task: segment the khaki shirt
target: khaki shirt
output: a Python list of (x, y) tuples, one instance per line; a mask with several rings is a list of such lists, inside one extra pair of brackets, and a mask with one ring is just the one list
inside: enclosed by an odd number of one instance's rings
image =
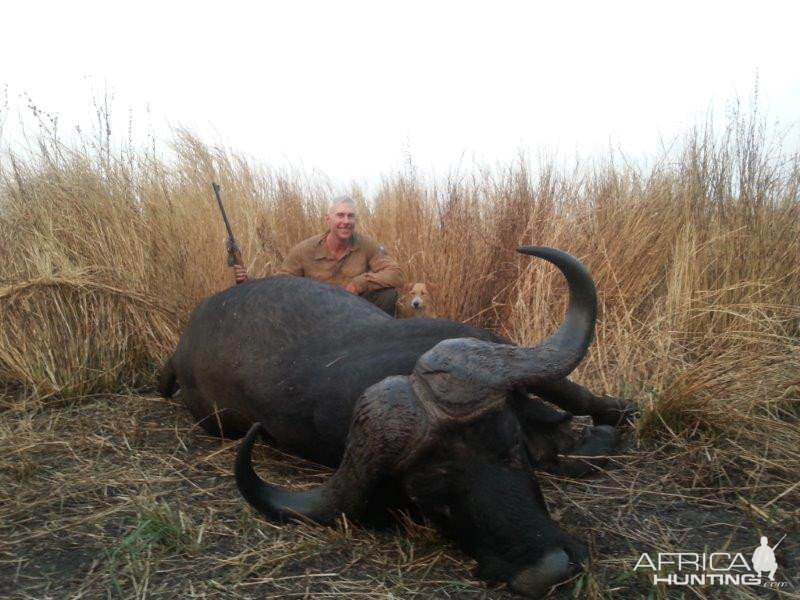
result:
[(291, 249), (276, 273), (307, 277), (341, 287), (345, 287), (352, 282), (359, 294), (383, 288), (402, 288), (404, 278), (402, 271), (394, 259), (388, 256), (383, 247), (370, 237), (354, 233), (348, 248), (342, 258), (336, 260), (330, 253), (325, 243), (328, 232), (304, 240)]

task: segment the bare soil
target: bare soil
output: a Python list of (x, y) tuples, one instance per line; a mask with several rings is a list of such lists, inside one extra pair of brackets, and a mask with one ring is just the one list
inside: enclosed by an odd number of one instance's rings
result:
[[(19, 599), (111, 598), (405, 598), (502, 599), (517, 598), (503, 587), (490, 587), (473, 577), (474, 562), (431, 528), (400, 515), (396, 526), (376, 531), (342, 520), (333, 528), (304, 523), (272, 524), (253, 512), (237, 492), (231, 471), (237, 442), (211, 438), (195, 427), (179, 403), (132, 394), (89, 399), (77, 405), (5, 412), (0, 419), (0, 597)], [(800, 598), (800, 514), (797, 488), (763, 470), (748, 478), (746, 468), (722, 461), (711, 444), (664, 441), (659, 447), (636, 447), (631, 430), (621, 452), (605, 472), (579, 481), (542, 474), (543, 487), (555, 519), (590, 544), (593, 558), (584, 573), (552, 592), (552, 598)], [(778, 551), (779, 579), (787, 584), (779, 590), (727, 586), (682, 588), (654, 586), (645, 572), (633, 569), (642, 552), (741, 552), (749, 559), (762, 534), (773, 543), (787, 534)], [(331, 471), (262, 446), (256, 453), (258, 469), (266, 479), (295, 487), (319, 484)]]

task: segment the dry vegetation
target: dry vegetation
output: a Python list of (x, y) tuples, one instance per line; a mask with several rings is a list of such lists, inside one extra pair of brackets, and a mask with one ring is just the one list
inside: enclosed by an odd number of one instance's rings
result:
[[(65, 146), (45, 116), (41, 136), (25, 150), (3, 153), (0, 173), (0, 597), (30, 598), (317, 597), (510, 597), (470, 579), (470, 561), (423, 525), (403, 521), (401, 531), (371, 531), (343, 521), (338, 528), (276, 526), (254, 517), (236, 492), (229, 473), (235, 444), (204, 438), (179, 407), (146, 394), (156, 368), (172, 347), (196, 300), (233, 283), (224, 263), (224, 234), (209, 183), (218, 180), (251, 274), (268, 275), (292, 244), (320, 229), (322, 206), (333, 190), (324, 180), (272, 171), (224, 149), (210, 148), (187, 132), (177, 133), (169, 160), (151, 150), (113, 149), (108, 132)], [(800, 163), (797, 155), (770, 144), (760, 119), (733, 114), (723, 135), (694, 130), (680, 148), (645, 170), (614, 159), (565, 173), (546, 163), (533, 170), (522, 161), (505, 169), (454, 176), (436, 185), (422, 181), (411, 168), (388, 177), (370, 198), (356, 187), (362, 229), (381, 240), (406, 268), (410, 279), (437, 282), (439, 315), (491, 327), (524, 344), (543, 337), (562, 316), (564, 291), (559, 276), (543, 263), (517, 256), (512, 248), (521, 242), (557, 246), (583, 259), (596, 279), (602, 305), (595, 344), (575, 377), (596, 391), (633, 398), (641, 412), (617, 465), (590, 481), (544, 479), (555, 515), (594, 547), (588, 572), (556, 593), (563, 597), (667, 597), (676, 591), (651, 586), (631, 569), (641, 551), (751, 551), (762, 533), (774, 540), (787, 533), (780, 555), (783, 578), (796, 578), (800, 549), (800, 322)], [(317, 482), (325, 471), (265, 449), (260, 468), (270, 479), (294, 485)], [(749, 591), (692, 588), (685, 597), (761, 597)], [(798, 580), (776, 595), (800, 598)]]

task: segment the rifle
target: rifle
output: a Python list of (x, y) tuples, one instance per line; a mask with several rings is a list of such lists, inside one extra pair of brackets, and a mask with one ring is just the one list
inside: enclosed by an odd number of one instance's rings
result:
[(223, 206), (220, 193), (220, 187), (216, 182), (212, 182), (212, 186), (227, 230), (228, 237), (226, 243), (226, 247), (228, 255), (227, 259), (227, 263), (230, 268), (236, 265), (244, 267), (242, 256), (233, 234), (232, 229)]
[(787, 534), (783, 534), (785, 535), (772, 547), (773, 553), (778, 546), (785, 538)]

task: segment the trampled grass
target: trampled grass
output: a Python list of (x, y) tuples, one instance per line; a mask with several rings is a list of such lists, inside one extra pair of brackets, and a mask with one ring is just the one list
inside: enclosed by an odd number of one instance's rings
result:
[[(187, 132), (177, 132), (170, 158), (90, 140), (67, 145), (47, 134), (28, 148), (4, 152), (0, 172), (0, 419), (1, 593), (19, 597), (263, 597), (267, 595), (395, 597), (507, 597), (469, 579), (470, 561), (422, 525), (405, 521), (404, 532), (374, 532), (343, 522), (338, 529), (272, 525), (250, 515), (229, 477), (234, 446), (205, 439), (178, 407), (127, 391), (148, 387), (198, 299), (233, 284), (224, 259), (224, 232), (209, 183), (217, 180), (251, 275), (269, 275), (292, 244), (321, 229), (323, 207), (334, 191), (324, 179), (271, 171), (228, 150), (210, 147)], [(514, 253), (516, 244), (553, 245), (582, 258), (596, 279), (601, 305), (595, 343), (574, 378), (596, 391), (633, 399), (641, 411), (616, 467), (583, 482), (547, 477), (546, 494), (567, 526), (596, 546), (588, 574), (562, 588), (563, 597), (668, 597), (665, 589), (649, 588), (632, 569), (631, 555), (655, 548), (702, 552), (704, 540), (746, 547), (762, 532), (786, 537), (783, 560), (799, 557), (800, 400), (800, 165), (797, 154), (771, 144), (758, 118), (734, 115), (722, 137), (700, 130), (689, 133), (681, 148), (647, 169), (619, 163), (619, 157), (566, 172), (546, 163), (535, 168), (523, 163), (427, 183), (410, 169), (388, 176), (370, 198), (356, 187), (361, 229), (380, 240), (405, 268), (409, 280), (436, 282), (438, 315), (493, 328), (520, 343), (533, 343), (551, 331), (562, 315), (565, 289), (554, 268)], [(275, 482), (316, 482), (327, 473), (271, 451), (262, 467)], [(696, 588), (694, 597), (715, 597), (715, 590)]]

